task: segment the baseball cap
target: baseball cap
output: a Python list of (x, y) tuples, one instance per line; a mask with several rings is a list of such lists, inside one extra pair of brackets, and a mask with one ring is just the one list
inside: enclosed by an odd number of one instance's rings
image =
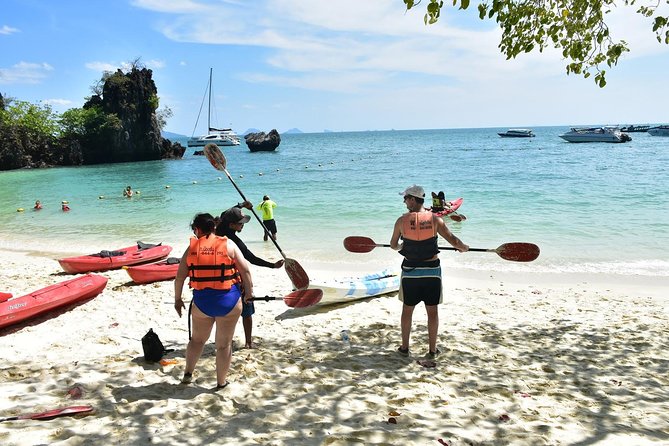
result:
[(221, 220), (231, 223), (248, 223), (250, 220), (250, 216), (242, 214), (241, 209), (237, 207), (233, 207), (221, 213)]
[(408, 195), (419, 198), (423, 198), (425, 197), (425, 193), (423, 187), (415, 185), (408, 187), (404, 190), (405, 191), (398, 193), (403, 196), (408, 196)]

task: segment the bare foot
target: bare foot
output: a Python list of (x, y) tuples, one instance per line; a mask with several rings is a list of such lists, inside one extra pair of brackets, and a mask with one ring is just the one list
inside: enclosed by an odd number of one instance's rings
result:
[(253, 349), (255, 348), (253, 344), (254, 343), (246, 343), (245, 346), (246, 349)]

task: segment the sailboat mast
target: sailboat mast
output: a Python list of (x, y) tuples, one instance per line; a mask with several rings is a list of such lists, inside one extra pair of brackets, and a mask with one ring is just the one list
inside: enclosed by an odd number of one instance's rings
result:
[(210, 120), (211, 116), (211, 100), (212, 80), (212, 76), (213, 68), (210, 68), (209, 88), (208, 109), (208, 121), (207, 132), (208, 134), (211, 128)]

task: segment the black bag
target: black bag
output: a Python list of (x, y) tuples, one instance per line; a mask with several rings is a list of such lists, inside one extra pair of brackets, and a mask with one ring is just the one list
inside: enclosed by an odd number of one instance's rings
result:
[(174, 351), (171, 349), (165, 349), (157, 334), (151, 328), (147, 333), (142, 339), (142, 344), (144, 355), (144, 359), (149, 362), (156, 362), (160, 361), (166, 352)]

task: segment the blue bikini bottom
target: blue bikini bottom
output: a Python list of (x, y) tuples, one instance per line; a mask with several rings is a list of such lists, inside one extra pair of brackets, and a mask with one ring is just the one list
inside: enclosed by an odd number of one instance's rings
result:
[(200, 290), (193, 290), (193, 302), (205, 315), (212, 317), (221, 317), (227, 315), (236, 305), (241, 296), (241, 292), (236, 284), (226, 291), (207, 288)]

